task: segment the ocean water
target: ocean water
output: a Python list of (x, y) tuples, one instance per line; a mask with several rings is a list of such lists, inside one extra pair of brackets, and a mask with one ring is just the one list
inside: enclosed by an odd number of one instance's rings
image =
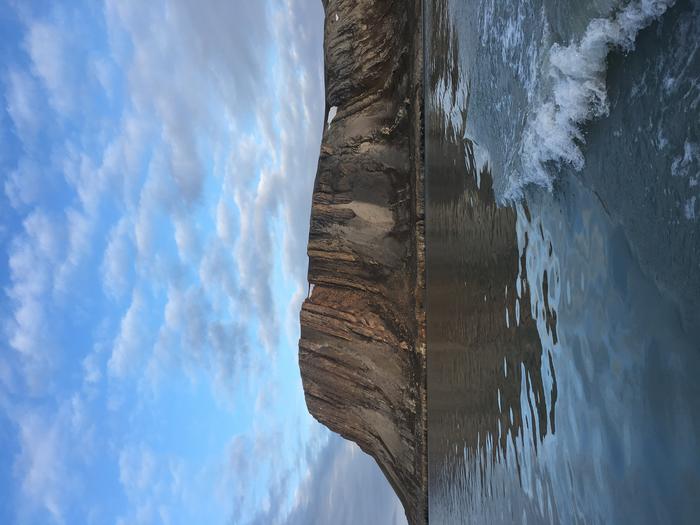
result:
[(429, 515), (431, 523), (700, 523), (700, 52), (700, 0), (437, 0), (426, 3), (426, 118)]

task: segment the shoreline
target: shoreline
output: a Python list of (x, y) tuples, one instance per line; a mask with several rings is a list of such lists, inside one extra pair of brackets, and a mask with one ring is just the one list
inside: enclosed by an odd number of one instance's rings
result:
[(411, 116), (411, 132), (410, 149), (413, 160), (412, 167), (412, 178), (414, 186), (414, 235), (415, 279), (414, 284), (416, 324), (417, 328), (415, 346), (420, 357), (417, 374), (420, 387), (418, 412), (420, 448), (417, 460), (422, 463), (420, 469), (424, 494), (423, 505), (426, 525), (429, 521), (428, 510), (428, 468), (427, 365), (427, 323), (425, 306), (426, 288), (426, 251), (425, 230), (426, 226), (425, 203), (425, 70), (425, 43), (424, 39), (425, 23), (424, 4), (423, 0), (414, 0), (412, 31), (413, 35), (411, 55), (413, 59), (411, 77), (412, 75), (413, 96)]

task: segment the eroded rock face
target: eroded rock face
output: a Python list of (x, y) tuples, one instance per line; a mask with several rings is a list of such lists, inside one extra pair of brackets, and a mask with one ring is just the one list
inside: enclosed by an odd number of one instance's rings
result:
[(326, 0), (325, 51), (326, 81), (326, 114), (335, 106), (338, 112), (324, 134), (314, 189), (308, 250), (310, 294), (302, 306), (299, 360), (307, 405), (312, 415), (330, 429), (351, 440), (375, 458), (402, 501), (410, 524), (427, 523), (427, 481), (425, 392), (424, 265), (422, 175), (422, 25), (420, 0)]

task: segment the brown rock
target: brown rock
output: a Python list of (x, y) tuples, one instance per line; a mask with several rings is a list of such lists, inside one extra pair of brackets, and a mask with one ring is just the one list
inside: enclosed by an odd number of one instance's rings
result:
[(307, 405), (314, 418), (372, 455), (399, 496), (411, 524), (427, 523), (426, 393), (425, 389), (424, 236), (422, 142), (422, 0), (324, 0), (325, 19), (326, 114), (335, 105), (338, 113), (324, 133), (314, 189), (308, 249), (311, 293), (302, 306), (299, 360)]

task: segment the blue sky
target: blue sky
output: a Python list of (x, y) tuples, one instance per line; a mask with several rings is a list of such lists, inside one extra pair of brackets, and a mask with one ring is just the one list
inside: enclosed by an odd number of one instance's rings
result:
[(305, 251), (311, 193), (324, 117), (322, 50), (323, 11), (320, 0), (96, 1), (0, 1), (0, 244), (3, 256), (0, 265), (0, 523), (42, 524), (261, 523), (403, 523), (403, 512), (375, 464), (355, 446), (327, 433), (306, 412), (297, 365), (298, 310), (307, 292)]

